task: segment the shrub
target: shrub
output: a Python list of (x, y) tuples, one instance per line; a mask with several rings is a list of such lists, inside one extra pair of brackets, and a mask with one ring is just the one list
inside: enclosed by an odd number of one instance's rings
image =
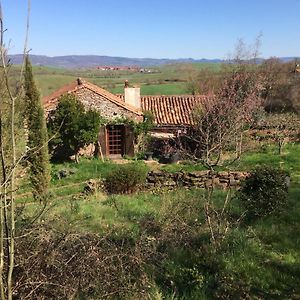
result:
[(151, 282), (145, 271), (145, 260), (142, 251), (134, 245), (128, 233), (123, 237), (113, 232), (108, 233), (104, 236), (88, 233), (73, 232), (63, 220), (60, 228), (67, 226), (64, 230), (59, 230), (46, 221), (43, 225), (39, 224), (21, 231), (22, 237), (19, 241), (15, 256), (17, 265), (14, 275), (15, 288), (14, 295), (16, 299), (23, 299), (27, 298), (34, 299), (141, 299), (151, 287)]
[(49, 147), (52, 153), (52, 159), (66, 159), (75, 154), (76, 162), (78, 162), (79, 152), (80, 149), (92, 143), (97, 143), (100, 125), (104, 123), (104, 119), (100, 116), (98, 112), (94, 110), (85, 110), (84, 106), (76, 96), (71, 94), (67, 94), (60, 97), (59, 100), (58, 105), (53, 115), (48, 117), (48, 123), (49, 135), (53, 137), (49, 143)]
[(288, 199), (287, 196), (288, 192), (287, 179), (288, 174), (282, 170), (266, 166), (262, 166), (257, 168), (251, 172), (250, 176), (242, 183), (238, 196), (243, 205), (247, 210), (247, 216), (251, 218), (258, 218), (267, 216), (277, 212), (286, 204)]
[(143, 184), (146, 180), (146, 175), (147, 177), (148, 170), (147, 166), (143, 163), (138, 163), (134, 162), (128, 164), (120, 165), (109, 173), (107, 174), (105, 182), (105, 187), (107, 192), (116, 194), (121, 193), (121, 194), (135, 191), (139, 185)]

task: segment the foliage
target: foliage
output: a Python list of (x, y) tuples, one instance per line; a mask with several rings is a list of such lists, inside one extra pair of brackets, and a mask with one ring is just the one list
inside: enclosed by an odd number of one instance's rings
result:
[(153, 116), (152, 112), (148, 111), (146, 111), (142, 114), (144, 114), (144, 118), (143, 122), (136, 122), (132, 120), (125, 117), (119, 117), (115, 118), (112, 120), (106, 121), (107, 124), (112, 125), (124, 124), (132, 126), (134, 131), (135, 137), (136, 139), (139, 135), (143, 134), (147, 134), (153, 127), (154, 116)]
[(144, 118), (143, 122), (136, 122), (132, 120), (125, 117), (119, 117), (109, 121), (106, 123), (111, 125), (118, 124), (124, 124), (129, 125), (132, 127), (135, 139), (134, 144), (135, 142), (135, 152), (138, 156), (140, 152), (141, 153), (143, 157), (145, 151), (147, 150), (150, 139), (149, 132), (153, 127), (154, 117), (151, 111), (145, 111), (144, 114)]
[(287, 173), (279, 169), (276, 169), (272, 167), (262, 166), (253, 170), (248, 178), (244, 181), (238, 194), (238, 198), (247, 210), (247, 216), (250, 218), (260, 218), (279, 212), (287, 203), (288, 188), (286, 180), (287, 178)]
[(145, 183), (146, 178), (148, 171), (148, 169), (146, 165), (142, 163), (133, 162), (128, 164), (120, 165), (114, 170), (107, 174), (106, 178), (105, 183), (106, 190), (110, 193), (127, 193), (135, 191), (141, 184)]
[(134, 126), (135, 142), (135, 153), (144, 153), (148, 150), (151, 139), (149, 132), (153, 127), (154, 117), (151, 111), (145, 111), (144, 114), (144, 118), (143, 122), (138, 123)]
[(76, 97), (75, 95), (68, 94), (60, 97), (57, 108), (52, 116), (51, 115), (48, 121), (48, 126), (50, 133), (56, 137), (50, 141), (50, 148), (52, 151), (55, 158), (59, 157), (66, 158), (74, 154), (78, 161), (78, 153), (81, 148), (97, 141), (100, 125), (104, 121), (95, 110), (89, 110), (85, 111), (84, 106)]
[(31, 64), (27, 55), (26, 59), (25, 72), (25, 96), (27, 125), (28, 129), (28, 140), (27, 145), (29, 149), (28, 156), (28, 160), (30, 168), (30, 178), (33, 190), (33, 195), (35, 199), (41, 201), (46, 199), (50, 178), (50, 170), (48, 148), (48, 137), (45, 116), (39, 93), (36, 87), (33, 76)]
[(186, 71), (190, 71), (188, 72), (187, 87), (187, 91), (189, 94), (196, 95), (196, 94), (205, 95), (212, 92), (213, 93), (217, 92), (220, 88), (222, 84), (223, 79), (224, 81), (225, 74), (224, 72), (220, 73), (216, 73), (216, 71), (210, 66), (198, 70), (190, 65), (186, 68), (185, 72)]
[(150, 111), (144, 111), (144, 118), (143, 122), (138, 123), (136, 124), (135, 133), (137, 135), (144, 133), (145, 134), (149, 132), (153, 127), (154, 117), (153, 113)]
[[(15, 265), (15, 254), (17, 246), (16, 218), (23, 212), (16, 207), (16, 194), (19, 184), (20, 174), (24, 175), (24, 169), (22, 165), (26, 157), (24, 135), (24, 115), (20, 112), (24, 112), (24, 83), (25, 53), (27, 53), (27, 42), (29, 23), (27, 18), (27, 27), (25, 40), (23, 61), (20, 72), (13, 79), (11, 76), (10, 60), (8, 56), (8, 49), (4, 42), (5, 23), (1, 3), (0, 4), (0, 83), (0, 160), (1, 168), (0, 203), (0, 298), (10, 300), (14, 298), (15, 282), (14, 283)], [(37, 115), (41, 117), (37, 122), (42, 122), (43, 114), (37, 109)], [(30, 92), (33, 92), (33, 97), (38, 100), (33, 88)], [(38, 173), (42, 172), (46, 166), (44, 165)], [(40, 193), (45, 193), (44, 185)], [(33, 78), (29, 73), (29, 79), (27, 83)], [(28, 3), (28, 12), (29, 10), (30, 3)], [(35, 141), (40, 141), (38, 137)]]

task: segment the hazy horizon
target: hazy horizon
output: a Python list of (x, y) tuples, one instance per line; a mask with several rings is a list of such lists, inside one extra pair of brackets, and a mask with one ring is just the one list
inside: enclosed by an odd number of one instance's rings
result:
[[(28, 47), (35, 55), (58, 56), (81, 55), (92, 55), (137, 58), (160, 58), (176, 59), (180, 58), (207, 59), (226, 59), (229, 53), (233, 51), (238, 39), (243, 38), (247, 44), (252, 44), (258, 34), (263, 33), (260, 57), (290, 57), (299, 56), (300, 42), (298, 27), (298, 13), (300, 9), (300, 1), (290, 0), (283, 2), (279, 0), (252, 0), (251, 4), (237, 0), (217, 1), (185, 0), (187, 1), (154, 0), (150, 2), (141, 0), (115, 1), (104, 0), (100, 1), (90, 0), (85, 2), (68, 0), (62, 1), (54, 0), (50, 2), (45, 1), (31, 0), (31, 9)], [(5, 26), (8, 30), (5, 34), (6, 43), (10, 40), (10, 54), (22, 53), (26, 23), (26, 0), (3, 0), (3, 7)]]
[[(96, 57), (115, 57), (119, 58), (138, 59), (144, 59), (165, 60), (196, 60), (194, 61), (202, 60), (206, 60), (210, 61), (217, 60), (228, 60), (228, 58), (212, 57), (213, 58), (201, 57), (197, 58), (191, 57), (177, 57), (173, 58), (165, 57), (139, 57), (119, 56), (106, 55), (98, 54), (72, 54), (58, 55), (50, 56), (52, 55), (43, 54), (31, 53), (30, 51), (29, 55), (36, 56), (42, 56), (50, 58), (63, 57), (70, 57), (74, 56), (75, 57), (89, 57), (87, 56)], [(265, 57), (261, 56), (257, 57), (261, 59), (280, 58), (286, 58), (291, 59), (295, 58), (299, 59), (300, 57), (300, 56), (294, 55), (282, 56), (278, 56), (272, 55), (274, 56)], [(17, 55), (23, 55), (23, 53), (9, 53), (10, 56)]]

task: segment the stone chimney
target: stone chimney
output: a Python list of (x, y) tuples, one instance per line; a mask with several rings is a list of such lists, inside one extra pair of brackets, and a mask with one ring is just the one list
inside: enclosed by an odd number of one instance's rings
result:
[(140, 88), (138, 87), (129, 87), (128, 81), (125, 81), (124, 93), (125, 103), (126, 103), (138, 109), (141, 109), (141, 105)]

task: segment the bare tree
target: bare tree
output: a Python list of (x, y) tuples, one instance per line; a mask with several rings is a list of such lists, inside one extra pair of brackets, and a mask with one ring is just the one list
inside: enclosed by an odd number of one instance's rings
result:
[[(233, 160), (239, 159), (242, 152), (243, 133), (249, 128), (254, 119), (254, 112), (261, 107), (261, 103), (264, 79), (263, 75), (257, 72), (256, 60), (259, 55), (259, 49), (261, 42), (261, 35), (258, 35), (253, 46), (249, 46), (241, 39), (238, 40), (234, 53), (228, 64), (223, 66), (222, 71), (222, 75), (219, 79), (218, 84), (211, 84), (218, 81), (209, 79), (205, 84), (209, 82), (203, 89), (207, 95), (198, 108), (194, 112), (194, 121), (195, 125), (188, 136), (190, 143), (186, 143), (189, 148), (189, 153), (195, 158), (199, 159), (209, 168), (213, 168), (218, 165), (223, 164), (223, 153), (230, 148), (235, 147), (235, 155)], [(211, 73), (211, 77), (215, 76)], [(204, 85), (199, 83), (199, 86)]]
[(241, 152), (243, 133), (251, 123), (253, 119), (253, 113), (261, 105), (260, 90), (260, 86), (259, 81), (255, 79), (251, 73), (243, 72), (234, 72), (231, 77), (224, 81), (223, 86), (217, 94), (209, 94), (196, 111), (195, 109), (194, 119), (195, 125), (188, 138), (194, 143), (193, 156), (200, 159), (207, 167), (212, 168), (222, 163), (222, 155), (230, 145), (236, 145), (236, 155), (234, 159), (239, 159)]

